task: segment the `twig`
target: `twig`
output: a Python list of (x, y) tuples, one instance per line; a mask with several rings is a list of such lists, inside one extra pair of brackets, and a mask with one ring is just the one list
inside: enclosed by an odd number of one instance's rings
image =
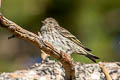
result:
[(106, 77), (106, 80), (112, 80), (108, 72), (108, 71), (104, 66), (102, 62), (99, 62), (99, 65), (102, 70), (104, 73)]

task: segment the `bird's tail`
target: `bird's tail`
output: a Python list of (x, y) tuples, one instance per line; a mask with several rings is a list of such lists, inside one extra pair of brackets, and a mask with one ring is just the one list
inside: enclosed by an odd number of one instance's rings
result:
[(85, 54), (82, 55), (84, 55), (90, 59), (94, 62), (96, 63), (96, 60), (100, 58), (96, 56), (89, 52), (85, 50), (84, 49)]
[(90, 53), (89, 53), (85, 55), (87, 57), (92, 60), (92, 61), (96, 63), (96, 59), (98, 59), (100, 58)]

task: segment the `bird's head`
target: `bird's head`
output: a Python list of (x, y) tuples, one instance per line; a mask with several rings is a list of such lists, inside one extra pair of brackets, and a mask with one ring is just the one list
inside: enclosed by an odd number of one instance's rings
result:
[(58, 25), (57, 21), (53, 18), (46, 18), (43, 22), (42, 20), (43, 25), (53, 26), (53, 27)]

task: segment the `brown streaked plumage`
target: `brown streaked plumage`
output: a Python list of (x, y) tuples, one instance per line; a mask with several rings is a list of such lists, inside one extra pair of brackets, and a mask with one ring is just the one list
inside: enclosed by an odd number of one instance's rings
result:
[(96, 59), (100, 59), (96, 56), (95, 56), (88, 51), (92, 51), (91, 50), (82, 45), (82, 43), (73, 35), (67, 30), (62, 27), (60, 27), (56, 20), (52, 18), (48, 18), (43, 21), (43, 25), (41, 29), (41, 35), (43, 39), (44, 40), (45, 40), (51, 44), (59, 51), (61, 51), (61, 50), (68, 54), (69, 55), (73, 53), (77, 53), (81, 55), (83, 55), (87, 57), (93, 61), (96, 62)]

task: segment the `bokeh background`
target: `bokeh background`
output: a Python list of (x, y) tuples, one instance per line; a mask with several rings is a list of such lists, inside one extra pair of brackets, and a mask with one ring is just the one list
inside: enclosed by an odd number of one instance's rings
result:
[[(120, 0), (70, 0), (3, 0), (2, 3), (2, 7), (0, 10), (3, 14), (5, 16), (9, 19), (13, 21), (22, 27), (32, 32), (37, 33), (40, 29), (42, 25), (41, 21), (48, 17), (52, 17), (56, 19), (62, 27), (66, 28), (67, 29), (73, 34), (86, 46), (91, 49), (92, 49), (92, 53), (100, 57), (100, 61), (109, 62), (120, 61)], [(23, 40), (15, 38), (10, 40), (6, 39), (11, 35), (6, 29), (0, 28), (0, 72), (11, 71), (13, 71), (17, 69), (21, 69), (26, 68), (36, 62), (40, 62), (40, 50), (31, 44)], [(93, 62), (83, 56), (73, 55), (72, 55), (75, 61), (79, 61), (85, 63), (90, 63)]]

